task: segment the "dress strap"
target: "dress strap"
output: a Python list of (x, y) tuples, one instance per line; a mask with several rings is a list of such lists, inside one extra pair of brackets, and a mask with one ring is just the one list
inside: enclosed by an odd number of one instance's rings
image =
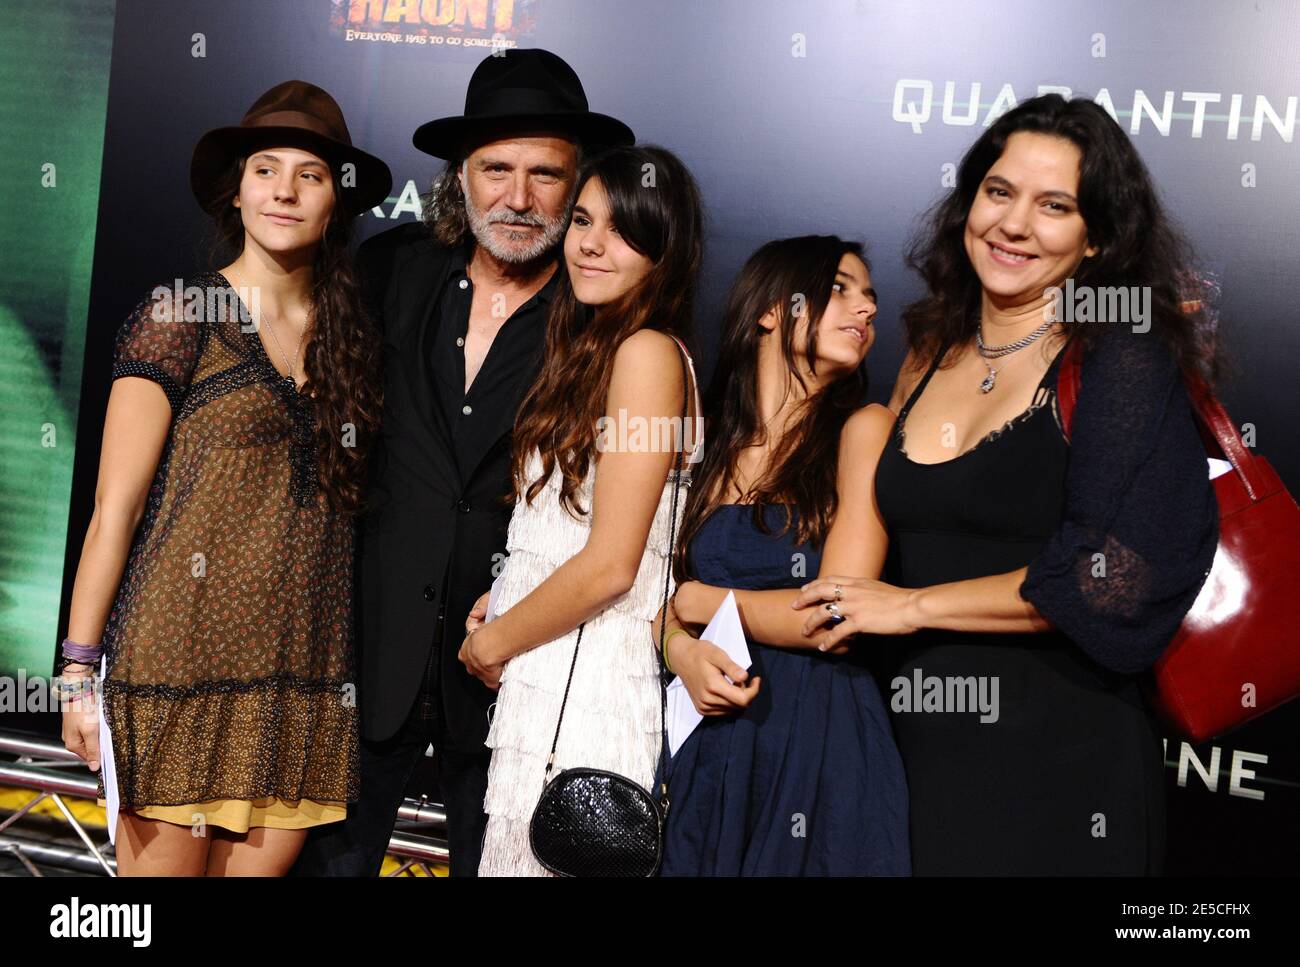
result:
[(1073, 337), (1067, 339), (1053, 359), (1039, 383), (1039, 389), (1046, 388), (1054, 389), (1056, 385), (1057, 374), (1063, 362), (1064, 356), (1072, 341)]
[(908, 413), (915, 402), (919, 397), (944, 358), (951, 343), (945, 343), (936, 355), (926, 373), (914, 389), (901, 409), (896, 421), (897, 425), (901, 427)]
[(1070, 338), (1058, 351), (1047, 368), (1036, 387), (1031, 400), (1030, 409), (1036, 409), (1044, 403), (1053, 395), (1057, 395), (1057, 375), (1065, 355), (1066, 350), (1070, 344)]
[[(946, 343), (936, 355), (925, 375), (918, 383), (902, 408), (896, 422), (901, 426), (907, 414), (924, 389), (946, 355), (952, 343)], [(1060, 349), (1042, 377), (1034, 393), (1034, 400), (1038, 399), (1040, 393), (1045, 388), (1054, 390), (1056, 385), (1056, 375), (1062, 363), (1069, 339)]]
[(703, 441), (702, 426), (702, 409), (698, 383), (692, 358), (683, 341), (675, 335), (669, 333), (670, 337), (677, 343), (687, 362), (694, 392), (696, 417), (694, 423), (696, 432), (692, 434), (694, 442), (690, 451), (684, 461), (687, 465), (699, 461), (699, 451)]

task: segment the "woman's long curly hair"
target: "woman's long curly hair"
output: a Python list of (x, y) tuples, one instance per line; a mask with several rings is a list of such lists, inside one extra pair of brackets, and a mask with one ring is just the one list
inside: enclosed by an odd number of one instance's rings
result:
[[(1147, 287), (1151, 290), (1152, 329), (1158, 332), (1185, 373), (1200, 376), (1212, 384), (1219, 373), (1208, 285), (1197, 272), (1192, 250), (1161, 205), (1152, 178), (1128, 135), (1102, 107), (1084, 97), (1067, 100), (1055, 92), (1030, 99), (999, 117), (962, 157), (955, 189), (933, 207), (907, 253), (908, 265), (923, 276), (929, 293), (906, 308), (902, 315), (909, 347), (922, 361), (931, 359), (945, 342), (961, 345), (974, 339), (980, 323), (981, 285), (963, 244), (967, 217), (986, 174), (1002, 154), (1010, 136), (1021, 130), (1069, 139), (1081, 152), (1078, 200), (1090, 244), (1100, 247), (1097, 255), (1084, 259), (1074, 275), (1075, 287)], [(1089, 350), (1105, 329), (1100, 325), (1075, 326), (1072, 334)]]
[[(330, 160), (335, 203), (314, 260), (308, 342), (304, 360), (305, 384), (301, 391), (312, 395), (315, 410), (319, 481), (331, 506), (338, 512), (355, 516), (364, 513), (368, 458), (382, 413), (381, 348), (378, 330), (366, 310), (349, 250), (351, 220), (343, 209), (338, 189), (341, 173), (337, 164)], [(214, 269), (226, 255), (242, 253), (246, 236), (241, 211), (231, 203), (239, 191), (246, 159), (240, 157), (223, 176), (211, 258)], [(345, 427), (350, 424), (355, 430), (345, 441)]]
[[(648, 145), (608, 149), (584, 164), (577, 179), (575, 198), (589, 180), (597, 179), (607, 197), (613, 223), (624, 242), (653, 262), (645, 278), (617, 301), (602, 307), (598, 324), (594, 308), (576, 300), (563, 259), (557, 271), (561, 274), (546, 322), (545, 357), (539, 376), (521, 403), (513, 436), (511, 491), (503, 500), (512, 506), (522, 492), (530, 504), (558, 465), (562, 471), (561, 500), (573, 517), (588, 514), (575, 497), (595, 457), (599, 419), (604, 415), (615, 353), (624, 340), (641, 329), (653, 329), (678, 337), (690, 347), (696, 278), (702, 258), (703, 215), (697, 185), (682, 161), (664, 148)], [(528, 457), (535, 448), (541, 452), (542, 475), (532, 482), (527, 481)], [(646, 172), (654, 172), (653, 184), (645, 184)]]
[[(694, 474), (675, 555), (674, 572), (678, 581), (689, 580), (686, 548), (714, 507), (737, 481), (737, 463), (744, 449), (767, 443), (758, 394), (759, 349), (763, 338), (777, 338), (791, 379), (807, 389), (800, 363), (816, 372), (818, 325), (828, 305), (842, 256), (852, 253), (869, 266), (860, 244), (832, 236), (804, 236), (767, 242), (749, 258), (731, 286), (723, 310), (723, 331), (717, 364), (703, 404), (710, 437), (701, 464)], [(790, 530), (797, 510), (796, 541), (822, 546), (838, 506), (837, 471), (841, 431), (848, 416), (863, 403), (867, 389), (866, 363), (801, 400), (789, 427), (773, 449), (764, 475), (750, 486), (754, 524), (762, 533), (771, 533), (764, 516), (766, 505), (785, 505), (786, 519), (782, 534)], [(771, 309), (777, 313), (777, 327), (769, 334), (758, 322)], [(809, 321), (804, 337), (796, 344), (800, 306)]]

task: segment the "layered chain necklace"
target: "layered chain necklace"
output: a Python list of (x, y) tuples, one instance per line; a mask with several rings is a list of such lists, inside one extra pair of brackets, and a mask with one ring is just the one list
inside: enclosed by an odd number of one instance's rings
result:
[(1049, 331), (1054, 324), (1054, 320), (1048, 320), (1033, 332), (1011, 343), (1001, 346), (989, 347), (984, 344), (982, 337), (982, 324), (977, 327), (976, 341), (978, 350), (988, 369), (988, 374), (979, 385), (979, 390), (987, 395), (994, 387), (998, 371), (987, 360), (1001, 358), (1012, 354), (1030, 345)]

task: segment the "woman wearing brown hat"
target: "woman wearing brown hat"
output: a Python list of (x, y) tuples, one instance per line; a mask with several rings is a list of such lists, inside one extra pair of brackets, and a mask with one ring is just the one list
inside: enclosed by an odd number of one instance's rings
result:
[[(350, 220), (387, 197), (392, 177), (384, 162), (353, 147), (339, 107), (325, 90), (293, 80), (262, 94), (238, 126), (209, 131), (195, 147), (191, 187), (236, 257), (219, 271), (156, 287), (131, 313), (117, 337), (94, 511), (78, 568), (63, 655), (65, 744), (100, 772), (121, 874), (278, 875), (290, 867), (310, 826), (341, 820), (359, 791), (351, 632), (352, 517), (360, 510), (365, 457), (379, 411), (378, 340), (362, 308), (347, 249)], [(104, 680), (100, 703), (87, 693), (97, 667)]]

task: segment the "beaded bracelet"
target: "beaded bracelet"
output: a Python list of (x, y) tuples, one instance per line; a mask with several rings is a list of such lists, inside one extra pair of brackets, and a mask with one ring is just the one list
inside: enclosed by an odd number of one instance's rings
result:
[(78, 702), (89, 694), (92, 698), (96, 692), (97, 684), (93, 676), (89, 677), (70, 680), (56, 677), (53, 691), (56, 697), (62, 702)]

